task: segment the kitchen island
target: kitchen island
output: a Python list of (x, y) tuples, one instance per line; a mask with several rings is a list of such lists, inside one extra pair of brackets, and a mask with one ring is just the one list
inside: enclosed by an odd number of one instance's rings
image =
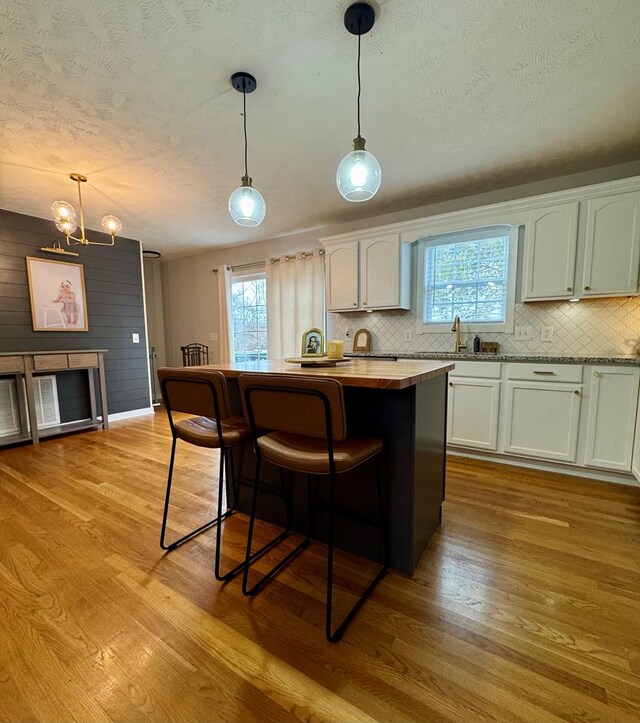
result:
[[(281, 360), (209, 365), (195, 368), (221, 371), (227, 379), (233, 413), (242, 414), (237, 378), (244, 372), (320, 377), (336, 379), (343, 383), (349, 435), (376, 435), (384, 439), (383, 479), (385, 500), (389, 517), (391, 545), (391, 567), (410, 575), (440, 522), (445, 490), (447, 378), (454, 366), (453, 362), (354, 360), (334, 367), (304, 368)], [(373, 471), (367, 464), (353, 471), (339, 476), (338, 487), (339, 504), (365, 516), (375, 514)], [(336, 528), (336, 544), (343, 549), (374, 560), (382, 559), (379, 533), (353, 519), (338, 520)], [(303, 533), (306, 529), (306, 496), (295, 475), (286, 482), (292, 486), (295, 528)], [(282, 525), (284, 521), (283, 501), (263, 493), (259, 498), (258, 517)], [(252, 482), (255, 458), (249, 445), (236, 452), (236, 461), (242, 482)], [(327, 518), (323, 510), (327, 487), (322, 478), (316, 478), (318, 505), (315, 538), (325, 539)], [(248, 511), (249, 487), (242, 485), (238, 509)], [(268, 482), (278, 480), (277, 471), (264, 464), (263, 477)]]

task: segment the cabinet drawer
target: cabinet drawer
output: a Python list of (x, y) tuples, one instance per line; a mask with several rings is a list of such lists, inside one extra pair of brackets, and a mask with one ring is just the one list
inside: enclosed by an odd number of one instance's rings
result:
[(68, 365), (71, 369), (75, 368), (98, 367), (98, 355), (95, 353), (84, 353), (82, 354), (72, 354), (68, 355)]
[(34, 370), (38, 371), (45, 370), (49, 370), (68, 369), (68, 360), (66, 354), (46, 354), (44, 355), (34, 355), (33, 359), (34, 361)]
[(471, 378), (477, 378), (500, 379), (502, 366), (501, 362), (472, 361), (455, 361), (455, 369), (451, 372), (451, 376), (461, 376)]
[(507, 365), (507, 378), (511, 380), (540, 381), (574, 383), (581, 383), (583, 378), (583, 367), (576, 365), (569, 365), (542, 363), (537, 364), (527, 363), (511, 363)]
[(0, 357), (0, 373), (20, 373), (24, 371), (24, 359), (20, 356), (8, 356), (6, 357)]

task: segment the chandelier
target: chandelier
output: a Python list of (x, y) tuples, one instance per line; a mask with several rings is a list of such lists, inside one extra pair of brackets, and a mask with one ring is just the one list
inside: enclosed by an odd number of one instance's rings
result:
[(76, 220), (76, 210), (71, 204), (65, 201), (56, 201), (52, 204), (51, 209), (58, 230), (64, 233), (68, 245), (94, 245), (113, 246), (115, 242), (115, 236), (122, 230), (122, 223), (119, 218), (113, 215), (105, 215), (102, 220), (102, 226), (105, 232), (111, 235), (110, 242), (93, 241), (88, 239), (85, 234), (84, 220), (81, 190), (81, 184), (87, 182), (87, 177), (78, 173), (70, 173), (70, 179), (78, 184), (79, 221), (81, 234), (79, 238), (73, 235), (78, 227)]

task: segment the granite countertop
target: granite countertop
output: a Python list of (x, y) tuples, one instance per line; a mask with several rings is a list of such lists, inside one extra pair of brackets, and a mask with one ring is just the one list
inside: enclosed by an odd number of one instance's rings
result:
[(640, 355), (620, 355), (580, 356), (561, 356), (518, 353), (497, 353), (439, 352), (357, 352), (344, 354), (350, 357), (373, 357), (383, 359), (419, 359), (442, 360), (477, 361), (535, 362), (585, 364), (603, 364), (640, 366)]

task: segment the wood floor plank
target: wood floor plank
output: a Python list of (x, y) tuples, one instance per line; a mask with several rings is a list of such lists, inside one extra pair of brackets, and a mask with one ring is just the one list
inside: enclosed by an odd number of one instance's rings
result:
[[(158, 544), (170, 443), (164, 415), (116, 423), (107, 431), (98, 430), (0, 451), (0, 721), (378, 720), (383, 721), (640, 721), (640, 489), (460, 458), (449, 458), (443, 523), (411, 578), (391, 572), (376, 589), (337, 646), (323, 641), (326, 547), (315, 543), (255, 599), (244, 598), (237, 580), (223, 586), (213, 580), (214, 529), (166, 555)], [(181, 444), (178, 451), (170, 531), (177, 536), (206, 520), (216, 506), (218, 453)], [(346, 606), (366, 580), (368, 564), (348, 555), (339, 555), (337, 606)], [(231, 566), (243, 558), (248, 519), (236, 514), (225, 524), (222, 563)], [(279, 558), (291, 540), (261, 561), (263, 567)], [(266, 539), (273, 529), (260, 523), (256, 536)]]

